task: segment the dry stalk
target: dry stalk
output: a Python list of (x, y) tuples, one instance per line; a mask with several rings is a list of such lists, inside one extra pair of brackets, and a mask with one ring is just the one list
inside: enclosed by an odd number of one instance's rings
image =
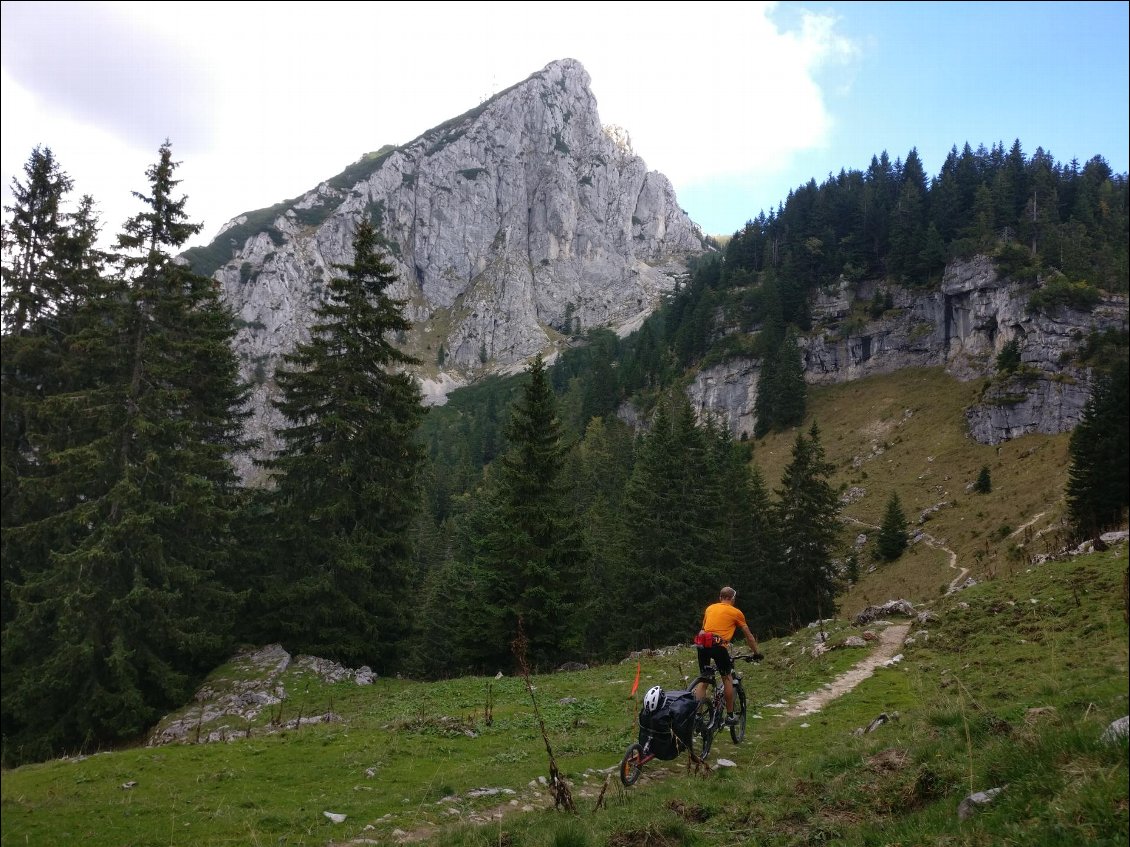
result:
[(595, 805), (594, 811), (606, 808), (604, 799), (611, 782), (611, 774), (606, 774), (603, 784)]
[(549, 761), (549, 774), (555, 802), (555, 808), (563, 808), (576, 814), (576, 808), (568, 784), (558, 769), (536, 698), (530, 677), (530, 670), (527, 655), (528, 641), (525, 635), (522, 618), (518, 618), (518, 633), (511, 646), (524, 680), (527, 690), (530, 695), (534, 711), (546, 749)]

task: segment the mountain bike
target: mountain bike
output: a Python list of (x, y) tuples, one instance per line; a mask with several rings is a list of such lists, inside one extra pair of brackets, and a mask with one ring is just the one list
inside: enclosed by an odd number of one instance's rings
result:
[[(672, 696), (693, 696), (695, 700), (690, 739), (680, 746), (680, 750), (689, 750), (693, 757), (705, 760), (712, 745), (714, 735), (725, 723), (725, 707), (724, 682), (718, 680), (715, 666), (711, 663), (706, 673), (696, 678), (687, 691), (672, 692)], [(664, 739), (646, 731), (641, 732), (640, 741), (629, 745), (620, 763), (619, 776), (625, 786), (633, 786), (640, 776), (644, 765), (656, 758), (671, 759), (673, 751), (657, 754), (654, 746)], [(735, 695), (735, 724), (729, 727), (733, 743), (741, 743), (745, 736), (747, 712), (747, 698), (742, 682), (742, 674), (735, 668), (732, 672)], [(733, 656), (734, 661), (760, 662), (763, 657), (761, 653)]]
[[(715, 736), (725, 725), (726, 714), (725, 701), (725, 686), (712, 662), (701, 675), (696, 678), (690, 687), (698, 700), (695, 717), (694, 732), (700, 739), (699, 757), (705, 761), (709, 753)], [(731, 673), (734, 692), (734, 711), (735, 723), (729, 726), (732, 741), (737, 744), (744, 740), (747, 720), (747, 696), (742, 683), (742, 674), (735, 666)], [(763, 657), (760, 653), (733, 656), (733, 661), (760, 662)]]

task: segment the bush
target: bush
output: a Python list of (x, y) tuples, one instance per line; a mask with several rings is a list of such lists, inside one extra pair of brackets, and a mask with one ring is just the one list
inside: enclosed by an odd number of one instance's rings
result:
[(1020, 281), (1034, 281), (1038, 278), (1039, 266), (1039, 259), (1031, 254), (1028, 248), (1017, 242), (1008, 242), (999, 246), (994, 255), (994, 262), (996, 269), (1000, 275)]
[(996, 364), (997, 371), (1003, 374), (1009, 374), (1016, 370), (1020, 364), (1021, 360), (1019, 344), (1018, 340), (1014, 338), (1006, 343), (1002, 348), (997, 357)]
[(1062, 276), (1055, 276), (1029, 296), (1028, 307), (1029, 311), (1041, 311), (1046, 312), (1056, 307), (1062, 306), (1079, 311), (1089, 311), (1101, 300), (1101, 294), (1096, 288), (1086, 281), (1071, 282)]
[(990, 470), (987, 465), (983, 465), (979, 473), (978, 477), (973, 486), (973, 491), (983, 494), (991, 493), (992, 487)]

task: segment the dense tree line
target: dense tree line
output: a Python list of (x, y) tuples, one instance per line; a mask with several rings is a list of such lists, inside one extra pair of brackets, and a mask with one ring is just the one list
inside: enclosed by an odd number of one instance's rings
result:
[(845, 170), (818, 186), (815, 179), (791, 193), (783, 207), (752, 220), (728, 243), (722, 285), (740, 285), (754, 275), (772, 271), (785, 283), (782, 297), (785, 320), (805, 325), (804, 292), (837, 279), (890, 279), (908, 285), (926, 285), (937, 279), (947, 259), (997, 252), (1004, 244), (1025, 247), (1019, 266), (1009, 269), (1032, 274), (1051, 269), (1104, 290), (1126, 291), (1127, 279), (1128, 194), (1126, 174), (1116, 175), (1102, 157), (1061, 165), (1040, 147), (1029, 159), (1017, 139), (1007, 151), (1004, 146), (952, 148), (936, 177), (928, 179), (915, 149), (893, 164), (885, 153), (874, 157), (865, 171)]
[[(512, 668), (511, 642), (521, 624), (533, 665), (544, 670), (567, 658), (604, 659), (688, 639), (704, 606), (726, 582), (742, 588), (743, 608), (759, 635), (779, 634), (833, 612), (839, 583), (858, 563), (838, 567), (837, 502), (817, 425), (804, 430), (805, 392), (798, 338), (809, 326), (808, 301), (814, 288), (833, 279), (875, 277), (926, 285), (952, 255), (988, 250), (1013, 275), (1063, 273), (1048, 302), (1086, 302), (1091, 287), (1126, 288), (1126, 181), (1097, 160), (1062, 168), (1040, 151), (1028, 161), (1019, 148), (953, 152), (938, 178), (928, 182), (916, 154), (799, 188), (775, 213), (752, 220), (723, 250), (703, 257), (655, 314), (628, 339), (598, 330), (548, 368), (539, 358), (521, 378), (489, 380), (425, 415), (394, 338), (410, 327), (388, 291), (395, 279), (372, 221), (356, 219), (352, 259), (330, 283), (310, 334), (278, 371), (281, 449), (262, 463), (270, 484), (249, 491), (240, 485), (230, 459), (244, 450), (245, 391), (231, 346), (233, 320), (212, 280), (193, 274), (174, 254), (192, 233), (167, 142), (137, 197), (144, 210), (124, 224), (114, 252), (96, 248), (100, 224), (89, 196), (67, 210), (71, 182), (47, 148), (36, 148), (14, 188), (4, 225), (2, 502), (3, 760), (10, 764), (137, 738), (165, 711), (183, 704), (203, 675), (240, 643), (271, 642), (386, 673), (444, 674)], [(796, 427), (793, 452), (778, 487), (769, 491), (746, 443), (691, 408), (683, 387), (690, 371), (737, 354), (756, 358), (761, 368), (755, 435)], [(1079, 439), (1070, 495), (1081, 529), (1108, 520), (1097, 468), (1125, 460), (1125, 372), (1120, 383), (1099, 383), (1085, 425), (1106, 434), (1112, 415), (1122, 414), (1121, 441)], [(885, 521), (889, 556), (904, 547), (903, 518), (896, 498)], [(616, 414), (629, 397), (642, 412), (639, 427), (629, 427)], [(1107, 339), (1093, 350), (1124, 350), (1126, 339)], [(874, 314), (890, 306), (876, 295)]]
[(279, 641), (289, 648), (389, 670), (408, 624), (409, 540), (419, 512), (417, 475), (425, 453), (417, 429), (422, 413), (417, 385), (396, 367), (411, 362), (389, 340), (409, 326), (385, 290), (396, 279), (378, 251), (371, 222), (357, 221), (353, 262), (331, 284), (308, 343), (299, 347), (279, 374), (282, 450), (266, 462), (272, 485), (252, 492), (240, 486), (231, 458), (250, 447), (243, 435), (246, 396), (231, 343), (235, 325), (214, 281), (195, 274), (173, 254), (200, 226), (190, 223), (173, 175), (177, 166), (167, 142), (147, 174), (148, 191), (135, 193), (144, 210), (124, 224), (113, 253), (96, 249), (99, 226), (88, 196), (71, 212), (64, 211), (71, 182), (47, 148), (35, 149), (14, 187), (4, 231), (3, 368), (2, 674), (3, 761), (12, 764), (137, 738), (166, 712), (187, 702), (199, 681), (241, 641)]
[(34, 151), (15, 190), (10, 229), (5, 233), (3, 397), (3, 724), (5, 760), (17, 760), (134, 736), (191, 694), (197, 677), (225, 656), (241, 591), (231, 541), (240, 492), (228, 455), (241, 447), (243, 391), (230, 345), (234, 330), (212, 280), (198, 276), (173, 260), (172, 252), (196, 231), (175, 192), (174, 163), (167, 143), (147, 174), (148, 192), (135, 192), (145, 209), (124, 224), (114, 256), (104, 256), (94, 248), (98, 229), (88, 197), (73, 215), (64, 214), (62, 200), (72, 185), (46, 148)]

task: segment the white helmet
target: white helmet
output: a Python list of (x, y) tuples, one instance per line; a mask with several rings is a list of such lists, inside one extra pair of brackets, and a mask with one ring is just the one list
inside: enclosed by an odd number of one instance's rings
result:
[(666, 698), (662, 688), (657, 685), (649, 689), (645, 695), (643, 703), (644, 709), (649, 712), (653, 712), (664, 705)]

